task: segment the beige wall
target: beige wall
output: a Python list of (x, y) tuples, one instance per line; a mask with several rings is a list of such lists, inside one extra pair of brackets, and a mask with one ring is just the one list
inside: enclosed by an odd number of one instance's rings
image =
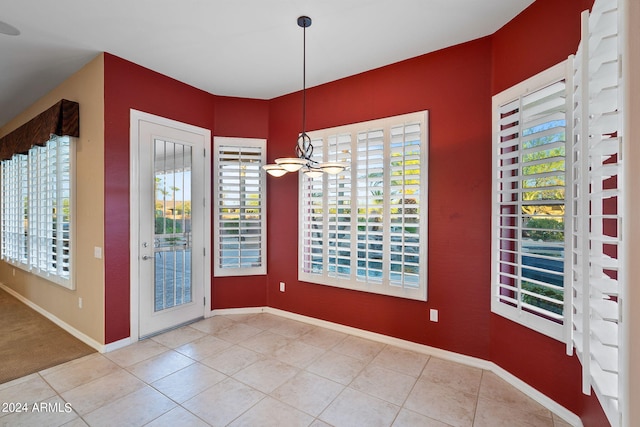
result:
[[(104, 344), (104, 261), (94, 257), (94, 247), (104, 248), (104, 61), (102, 53), (75, 74), (0, 129), (0, 135), (5, 135), (64, 98), (79, 103), (80, 111), (80, 134), (76, 148), (75, 242), (73, 262), (76, 290), (70, 290), (0, 261), (0, 282), (14, 290), (26, 298), (100, 344)], [(82, 298), (83, 307), (79, 308), (79, 298)]]

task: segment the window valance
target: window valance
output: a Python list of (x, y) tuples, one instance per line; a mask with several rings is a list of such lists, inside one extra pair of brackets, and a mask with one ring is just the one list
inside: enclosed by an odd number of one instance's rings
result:
[(52, 135), (79, 137), (79, 103), (63, 99), (62, 100), (38, 115), (26, 123), (0, 139), (0, 160), (10, 159), (14, 154), (25, 153), (32, 147), (36, 145), (44, 146)]

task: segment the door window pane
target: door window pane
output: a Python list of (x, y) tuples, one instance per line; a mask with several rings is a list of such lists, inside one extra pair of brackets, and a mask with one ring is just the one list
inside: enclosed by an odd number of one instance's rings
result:
[(159, 311), (190, 302), (192, 301), (191, 226), (191, 187), (192, 147), (187, 145), (156, 139), (154, 143), (154, 186), (155, 190), (154, 215), (155, 220), (154, 239), (154, 296), (155, 300), (154, 311)]

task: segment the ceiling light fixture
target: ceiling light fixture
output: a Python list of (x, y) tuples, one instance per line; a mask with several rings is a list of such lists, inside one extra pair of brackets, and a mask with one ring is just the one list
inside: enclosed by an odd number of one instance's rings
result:
[(0, 34), (10, 35), (11, 36), (15, 36), (20, 35), (20, 31), (15, 27), (5, 22), (1, 21), (0, 22)]
[(303, 75), (302, 106), (302, 131), (299, 135), (295, 149), (296, 157), (276, 158), (274, 164), (263, 165), (263, 169), (272, 176), (280, 177), (289, 172), (296, 172), (301, 170), (308, 176), (312, 178), (320, 177), (324, 173), (337, 174), (346, 169), (346, 164), (338, 162), (327, 162), (323, 163), (315, 161), (311, 158), (313, 154), (313, 147), (310, 136), (305, 132), (306, 120), (306, 28), (311, 27), (312, 20), (307, 16), (300, 16), (297, 20), (297, 25), (303, 28)]

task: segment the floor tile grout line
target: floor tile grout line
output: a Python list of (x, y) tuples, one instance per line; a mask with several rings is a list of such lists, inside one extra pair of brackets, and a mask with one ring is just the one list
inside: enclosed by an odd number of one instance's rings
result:
[[(380, 347), (371, 358), (365, 359), (361, 359), (350, 354), (340, 352), (336, 347), (352, 336), (357, 338), (361, 338), (351, 334), (341, 332), (344, 336), (328, 347), (317, 347), (312, 344), (308, 344), (323, 351), (303, 366), (296, 366), (282, 360), (276, 356), (277, 349), (268, 354), (242, 346), (242, 343), (251, 337), (234, 342), (226, 341), (232, 346), (237, 346), (254, 352), (262, 356), (290, 366), (296, 370), (294, 376), (287, 381), (291, 380), (302, 373), (307, 373), (319, 376), (340, 385), (342, 388), (330, 402), (326, 404), (319, 414), (315, 416), (309, 413), (273, 396), (273, 393), (286, 382), (276, 387), (268, 393), (263, 392), (252, 386), (243, 382), (234, 376), (243, 369), (248, 368), (259, 361), (254, 361), (241, 369), (229, 375), (201, 362), (204, 358), (198, 359), (182, 353), (169, 346), (149, 338), (157, 345), (165, 349), (164, 351), (149, 356), (126, 366), (119, 363), (103, 354), (99, 355), (114, 364), (118, 370), (130, 374), (146, 386), (170, 400), (174, 404), (171, 408), (154, 419), (154, 420), (177, 408), (181, 408), (201, 420), (208, 424), (205, 419), (200, 417), (183, 406), (187, 401), (204, 392), (222, 381), (228, 379), (232, 379), (239, 382), (252, 389), (256, 390), (262, 394), (261, 398), (233, 420), (235, 420), (242, 416), (268, 397), (309, 416), (314, 420), (318, 420), (325, 422), (321, 417), (333, 403), (349, 389), (363, 393), (368, 396), (373, 397), (382, 401), (393, 405), (399, 408), (390, 424), (394, 423), (403, 409), (412, 412), (425, 416), (427, 415), (413, 411), (405, 407), (406, 403), (418, 384), (422, 379), (426, 370), (431, 363), (438, 358), (428, 355), (420, 371), (417, 376), (409, 375), (415, 379), (410, 389), (401, 404), (390, 402), (386, 399), (355, 388), (353, 386), (356, 380), (370, 367), (374, 366), (376, 360), (385, 349), (395, 347), (390, 344), (385, 344)], [(223, 379), (198, 392), (193, 396), (181, 403), (173, 399), (152, 385), (155, 382), (195, 365), (198, 365), (215, 371), (224, 376)], [(350, 380), (348, 384), (339, 383), (323, 375), (308, 370), (316, 361), (327, 355), (330, 351), (343, 356), (363, 361), (362, 365)], [(148, 381), (139, 377), (131, 371), (132, 367), (170, 351), (171, 351), (186, 357), (193, 362), (188, 365), (180, 368), (152, 381)], [(65, 402), (69, 402), (62, 397), (62, 393), (66, 393), (74, 389), (98, 380), (110, 374), (109, 372), (103, 374), (86, 383), (81, 384), (63, 392), (59, 392), (54, 386), (43, 374), (44, 370), (36, 373), (36, 378), (44, 382), (54, 393), (49, 399), (57, 397)], [(475, 398), (473, 412), (472, 425), (477, 422), (480, 399), (483, 385), (488, 377), (489, 371), (485, 369), (479, 368), (481, 373), (480, 376), (479, 386), (473, 395)], [(86, 423), (85, 417), (97, 410), (116, 401), (121, 400), (133, 393), (138, 392), (141, 388), (137, 389), (104, 403), (83, 415), (81, 415), (74, 410), (77, 417)], [(279, 326), (272, 326), (270, 330), (251, 326), (262, 331), (268, 331), (291, 340), (289, 343), (299, 339), (303, 336), (320, 329), (327, 329), (317, 325), (294, 338), (284, 335), (271, 329)], [(224, 340), (216, 336), (216, 332), (211, 332), (199, 331), (204, 333), (203, 337), (195, 338), (182, 344), (183, 345), (190, 343), (198, 339), (208, 336)], [(547, 416), (544, 417), (550, 419), (552, 425), (555, 425), (554, 413), (545, 407)], [(227, 349), (223, 349), (206, 357), (224, 353)], [(406, 373), (387, 368), (391, 371), (406, 375)], [(534, 414), (533, 411), (518, 411), (527, 414)], [(442, 384), (451, 389), (456, 389), (447, 384)], [(231, 321), (235, 323), (246, 323), (229, 319)], [(499, 404), (505, 404), (500, 401), (495, 401)], [(380, 364), (378, 365), (384, 368), (385, 364)], [(78, 359), (67, 363), (71, 364)], [(286, 347), (287, 344), (278, 348)], [(122, 360), (123, 364), (128, 363)], [(258, 316), (261, 314), (256, 314), (253, 316)], [(371, 341), (363, 337), (364, 340)], [(558, 419), (563, 421), (560, 416)]]
[[(249, 411), (261, 402), (268, 397), (273, 398), (271, 399), (281, 401), (270, 395), (272, 393), (266, 393), (260, 390), (249, 384), (248, 384), (233, 376), (244, 369), (245, 369), (255, 364), (260, 361), (257, 360), (241, 369), (241, 370), (234, 373), (235, 374), (228, 375), (216, 370), (222, 374), (227, 378), (230, 378), (243, 384), (248, 387), (261, 393), (264, 396), (253, 405), (248, 408), (232, 420), (231, 420), (229, 424), (236, 420)], [(236, 345), (251, 351), (256, 351), (253, 349), (241, 346), (242, 341), (235, 344), (231, 343), (232, 345)], [(191, 399), (195, 398), (198, 395), (205, 392), (215, 385), (214, 383), (210, 387), (191, 397)], [(304, 412), (290, 405), (285, 402), (280, 402), (290, 407), (299, 411)], [(303, 370), (299, 368), (295, 367), (299, 371), (295, 373), (298, 375)], [(270, 358), (277, 361), (278, 360), (267, 355), (264, 355)], [(188, 411), (182, 404), (178, 403), (183, 408)], [(196, 360), (196, 363), (200, 363), (203, 366), (207, 366), (203, 364)], [(206, 333), (210, 336), (214, 336), (212, 333)], [(217, 384), (223, 381), (222, 380), (215, 384)], [(211, 369), (216, 369), (214, 368), (208, 367)], [(312, 414), (306, 414), (310, 416)], [(266, 329), (262, 331), (267, 331)], [(280, 362), (283, 363), (285, 362)], [(291, 366), (293, 365), (288, 365)]]
[[(306, 414), (310, 416), (315, 419), (319, 419), (320, 415), (325, 410), (333, 403), (333, 401), (348, 387), (329, 379), (320, 376), (320, 377), (339, 385), (343, 388), (322, 410), (318, 415), (314, 415), (303, 410), (295, 407), (288, 403), (276, 397), (269, 394), (270, 397), (286, 405)], [(304, 372), (315, 375), (318, 375), (305, 370), (301, 370), (296, 376), (297, 376)], [(279, 387), (274, 390), (274, 392), (279, 388)]]
[[(126, 367), (119, 365), (115, 362), (111, 361), (116, 365), (119, 370), (127, 372), (135, 377), (147, 386), (173, 402), (175, 405), (170, 409), (159, 415), (155, 418), (158, 418), (164, 415), (174, 409), (180, 407), (185, 410), (191, 413), (197, 417), (197, 415), (193, 413), (186, 408), (180, 403), (168, 396), (164, 393), (153, 386), (152, 383), (135, 375), (128, 368), (135, 365), (131, 365)], [(119, 396), (111, 401), (106, 402), (100, 406), (95, 408), (83, 415), (74, 410), (74, 413), (84, 422), (88, 425), (89, 424), (84, 417), (108, 405), (124, 398), (140, 390), (145, 387), (142, 388), (132, 391), (131, 392), (121, 396)], [(50, 384), (42, 374), (38, 373), (41, 378), (56, 394), (63, 401), (67, 403), (71, 403), (62, 396), (61, 393), (56, 390), (52, 384)], [(110, 374), (106, 374), (99, 377), (97, 377), (84, 384), (88, 384), (96, 380), (103, 378)], [(177, 372), (184, 369), (194, 364), (191, 364), (178, 370)], [(148, 358), (136, 363), (140, 363), (150, 359)], [(77, 387), (65, 391), (65, 393), (72, 390)], [(192, 359), (196, 363), (200, 363), (196, 360)], [(152, 420), (145, 424), (147, 424), (153, 421)], [(226, 376), (226, 374), (220, 373), (222, 374)], [(212, 388), (213, 386), (216, 384), (212, 384)], [(162, 354), (167, 352), (163, 352)]]
[[(366, 392), (367, 391), (361, 391), (356, 389), (351, 386), (356, 380), (376, 358), (388, 345), (386, 344), (382, 346), (382, 347), (371, 360), (368, 361), (353, 378), (349, 384), (343, 386), (342, 391), (336, 395), (332, 401), (327, 405), (325, 407), (322, 412), (316, 418), (324, 422), (320, 417), (347, 389), (349, 389), (365, 394), (369, 396), (394, 405), (398, 407), (398, 411), (395, 415), (390, 425), (392, 425), (395, 420), (403, 408), (404, 403), (400, 405), (388, 401), (384, 399)], [(417, 377), (412, 388), (413, 389), (417, 381)], [(405, 397), (404, 402), (408, 398), (409, 394), (407, 394), (407, 397)], [(354, 357), (349, 355), (342, 354), (349, 357)]]
[(475, 424), (478, 413), (478, 408), (480, 401), (480, 395), (482, 387), (482, 381), (485, 375), (486, 371), (482, 369), (480, 378), (480, 382), (476, 393), (476, 397), (473, 414), (472, 422), (472, 426)]
[[(305, 368), (299, 368), (296, 376), (300, 375), (303, 371), (317, 376), (333, 382), (340, 385), (342, 389), (320, 412), (317, 416), (311, 414), (293, 406), (288, 403), (281, 400), (271, 395), (271, 394), (281, 386), (275, 388), (274, 390), (267, 394), (265, 392), (265, 397), (259, 401), (263, 400), (267, 397), (269, 397), (305, 414), (310, 416), (314, 420), (310, 423), (313, 424), (314, 421), (318, 420), (324, 423), (326, 423), (321, 417), (322, 413), (328, 409), (334, 401), (350, 386), (346, 385), (337, 382), (320, 374), (308, 371), (307, 368), (314, 362), (310, 362)], [(327, 349), (319, 347), (315, 347), (325, 351), (314, 360), (314, 361), (318, 359), (323, 355), (334, 349), (337, 345), (341, 343), (348, 338), (349, 334), (347, 334)], [(256, 406), (260, 402), (256, 402), (256, 403), (252, 408)], [(241, 381), (234, 377), (234, 379), (241, 382)], [(354, 357), (347, 355), (343, 355), (349, 357)], [(251, 409), (250, 407), (245, 413)], [(237, 419), (242, 415), (240, 415), (235, 419)], [(278, 333), (274, 331), (270, 332)], [(250, 385), (244, 384), (250, 387)], [(301, 335), (306, 335), (305, 333)], [(341, 354), (340, 352), (336, 354)], [(354, 379), (358, 376), (356, 375)], [(240, 345), (240, 343), (237, 344)]]
[[(417, 377), (415, 377), (415, 380), (411, 388), (405, 397), (403, 401), (401, 406), (401, 410), (404, 408), (407, 401), (411, 395), (419, 381), (428, 363), (431, 358), (431, 356), (427, 356), (427, 359), (423, 365)], [(399, 410), (398, 415), (400, 412)]]
[[(390, 424), (391, 427), (403, 409), (404, 409), (404, 405), (409, 397), (420, 377), (419, 375), (418, 377), (414, 377), (415, 379), (411, 388), (403, 400), (402, 404), (397, 404), (389, 401), (378, 396), (373, 395), (364, 391), (356, 390), (368, 395), (369, 396), (376, 398), (396, 406), (398, 407), (398, 410)], [(359, 374), (355, 376), (351, 383), (344, 389), (350, 388), (351, 384), (357, 379), (364, 370), (374, 362), (376, 358), (385, 348), (389, 347), (389, 344), (385, 344), (377, 354), (364, 366)], [(420, 376), (425, 368), (428, 361), (427, 360), (421, 370)], [(392, 369), (388, 369), (394, 372), (398, 372)]]

